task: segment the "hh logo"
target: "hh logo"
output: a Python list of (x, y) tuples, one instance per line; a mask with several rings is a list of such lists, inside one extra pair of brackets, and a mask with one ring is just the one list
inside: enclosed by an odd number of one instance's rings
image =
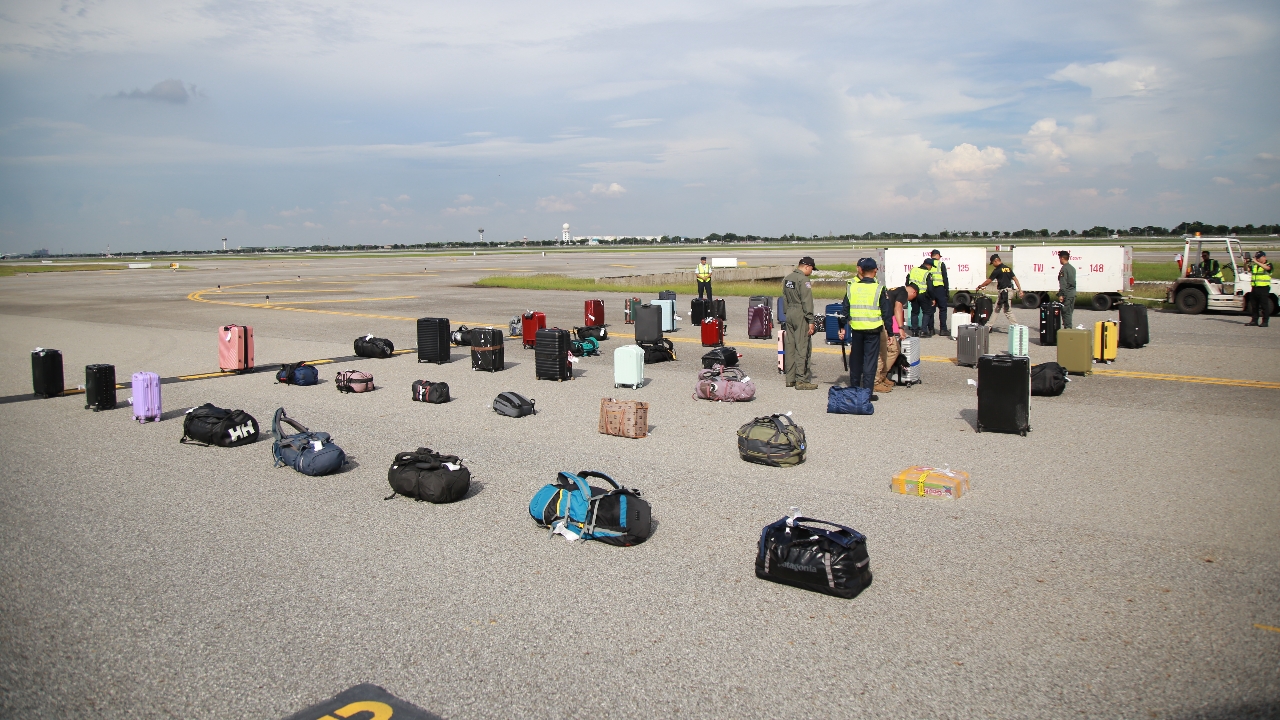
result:
[(231, 429), (229, 432), (230, 439), (232, 442), (241, 440), (256, 433), (256, 431), (251, 422), (247, 422), (242, 425)]

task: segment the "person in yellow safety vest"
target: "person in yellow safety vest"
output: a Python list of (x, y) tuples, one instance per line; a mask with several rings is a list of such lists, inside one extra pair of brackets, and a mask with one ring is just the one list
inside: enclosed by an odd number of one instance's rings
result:
[(1224, 280), (1221, 269), (1221, 264), (1216, 260), (1211, 259), (1209, 251), (1202, 251), (1202, 259), (1197, 269), (1199, 276), (1217, 284), (1222, 284)]
[(707, 257), (703, 256), (700, 260), (695, 272), (698, 289), (698, 296), (701, 301), (703, 294), (704, 288), (706, 293), (706, 299), (708, 302), (712, 300), (712, 288), (711, 284), (712, 272), (711, 266), (707, 262)]
[(1272, 264), (1267, 261), (1265, 252), (1258, 251), (1249, 263), (1252, 289), (1252, 319), (1246, 326), (1269, 327), (1269, 317), (1272, 311), (1270, 287), (1271, 283)]
[[(938, 334), (949, 339), (951, 335), (947, 323), (947, 311), (950, 303), (949, 288), (949, 277), (945, 263), (941, 258), (941, 252), (935, 249), (929, 254), (934, 264), (930, 280), (930, 291), (938, 317)], [(929, 333), (933, 335), (933, 328), (930, 322)]]
[(909, 328), (916, 337), (927, 337), (932, 334), (933, 316), (933, 300), (930, 290), (933, 271), (933, 258), (927, 258), (917, 267), (912, 269), (908, 274), (908, 282), (917, 286), (919, 293), (916, 298), (912, 301)]
[[(858, 279), (848, 283), (843, 309), (847, 320), (847, 333), (850, 339), (849, 366), (849, 386), (872, 389), (876, 378), (877, 365), (880, 355), (880, 345), (883, 323), (880, 299), (882, 290), (876, 279), (878, 267), (874, 258), (863, 258), (858, 261)], [(840, 322), (839, 336), (842, 341), (846, 338), (846, 321), (843, 317)], [(878, 396), (871, 394), (871, 400), (878, 400)]]

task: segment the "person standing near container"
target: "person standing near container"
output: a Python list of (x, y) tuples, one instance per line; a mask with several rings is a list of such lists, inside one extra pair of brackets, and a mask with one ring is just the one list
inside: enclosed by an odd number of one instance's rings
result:
[(713, 298), (711, 281), (712, 277), (712, 268), (707, 262), (707, 257), (702, 256), (695, 272), (698, 290), (698, 296), (701, 301), (703, 297), (704, 288), (706, 293), (706, 301), (710, 302)]
[(932, 299), (928, 289), (933, 269), (933, 263), (932, 258), (926, 258), (920, 265), (910, 270), (907, 281), (919, 288), (919, 293), (916, 298), (912, 300), (909, 321), (909, 329), (916, 337), (927, 337), (932, 330), (932, 320), (933, 316)]
[(796, 268), (783, 279), (783, 294), (786, 319), (784, 337), (784, 369), (787, 387), (793, 387), (799, 390), (815, 390), (818, 386), (812, 382), (810, 363), (815, 320), (810, 275), (816, 269), (814, 259), (806, 255), (799, 262)]
[(878, 265), (873, 258), (863, 258), (858, 261), (858, 278), (848, 283), (843, 309), (847, 322), (842, 317), (839, 330), (839, 338), (843, 341), (847, 334), (850, 339), (850, 348), (848, 362), (849, 386), (872, 389), (876, 378), (877, 362), (881, 354), (880, 345), (884, 330), (880, 300), (883, 290), (877, 281)]
[(1077, 292), (1076, 275), (1076, 268), (1070, 264), (1070, 251), (1063, 250), (1059, 252), (1061, 267), (1058, 276), (1059, 287), (1058, 294), (1058, 301), (1063, 304), (1062, 313), (1062, 328), (1073, 328), (1072, 319)]
[[(942, 260), (940, 251), (935, 249), (930, 254), (933, 264), (930, 292), (935, 306), (938, 318), (938, 333), (943, 337), (950, 338), (951, 334), (947, 325), (947, 311), (950, 301), (948, 272), (945, 264)], [(929, 330), (932, 335), (932, 323)]]

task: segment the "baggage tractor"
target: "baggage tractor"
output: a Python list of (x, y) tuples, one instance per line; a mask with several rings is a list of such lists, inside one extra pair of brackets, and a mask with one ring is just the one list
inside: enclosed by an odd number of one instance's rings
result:
[(978, 295), (974, 297), (972, 312), (973, 321), (980, 325), (984, 325), (990, 320), (994, 308), (994, 304), (990, 297), (985, 295)]
[(1061, 323), (1061, 315), (1062, 305), (1058, 303), (1049, 303), (1040, 305), (1039, 338), (1041, 346), (1052, 346), (1057, 344), (1057, 338)]
[(1093, 359), (1098, 362), (1110, 363), (1116, 359), (1118, 354), (1119, 324), (1114, 321), (1097, 321), (1094, 326), (1093, 349)]
[(827, 344), (842, 344), (839, 335), (839, 324), (842, 314), (842, 303), (834, 303), (826, 305), (824, 322), (825, 334)]
[(759, 306), (772, 307), (772, 298), (768, 296), (751, 296), (749, 299), (749, 308)]
[(1078, 330), (1065, 328), (1057, 331), (1057, 362), (1066, 369), (1068, 373), (1083, 374), (1088, 374), (1092, 373), (1093, 351), (1092, 330)]
[(705, 318), (701, 326), (701, 339), (703, 347), (713, 347), (723, 345), (724, 335), (724, 323), (718, 318)]
[(161, 386), (159, 377), (156, 373), (148, 372), (138, 372), (133, 374), (131, 380), (133, 413), (135, 418), (141, 423), (152, 421), (158, 422), (162, 416)]
[(978, 409), (976, 429), (979, 433), (986, 431), (1017, 433), (1024, 436), (1031, 429), (1029, 423), (1030, 385), (1030, 358), (1001, 354), (981, 356), (978, 363)]
[(65, 388), (64, 380), (62, 352), (53, 349), (37, 348), (31, 353), (34, 394), (48, 398), (60, 395)]
[(720, 319), (727, 322), (727, 314), (725, 301), (721, 298), (718, 298), (713, 300), (709, 301), (710, 310), (709, 315)]
[(117, 404), (116, 381), (115, 366), (108, 364), (93, 364), (85, 366), (86, 382), (85, 380), (86, 409), (97, 411), (114, 409)]
[(951, 325), (954, 327), (974, 323), (973, 316), (969, 313), (964, 313), (958, 312), (951, 315)]
[(658, 300), (668, 300), (674, 303), (677, 299), (677, 294), (673, 291), (665, 290), (659, 292)]
[(599, 433), (630, 438), (643, 438), (647, 436), (649, 403), (635, 400), (618, 400), (611, 398), (603, 398), (601, 402), (599, 422)]
[(663, 300), (659, 299), (653, 303), (661, 308), (662, 316), (662, 328), (663, 332), (672, 332), (678, 329), (676, 324), (677, 318), (675, 311), (675, 300)]
[(979, 357), (988, 354), (990, 327), (971, 323), (957, 326), (957, 364), (970, 367), (976, 367)]
[(625, 302), (624, 315), (624, 324), (635, 324), (635, 314), (637, 310), (643, 303), (639, 298), (633, 297)]
[(546, 327), (545, 313), (537, 311), (531, 311), (526, 313), (522, 317), (522, 343), (524, 348), (528, 349), (536, 346), (536, 333)]
[(543, 379), (561, 381), (572, 379), (572, 366), (569, 360), (569, 347), (571, 340), (568, 331), (556, 328), (537, 330), (535, 342), (535, 370), (537, 379)]
[(1147, 312), (1145, 305), (1127, 303), (1119, 305), (1119, 346), (1135, 349), (1140, 348), (1149, 343), (1149, 334)]
[(786, 324), (785, 305), (784, 298), (780, 296), (777, 299), (776, 304), (777, 310), (776, 315), (777, 321), (780, 326)]
[(221, 327), (218, 334), (219, 360), (219, 368), (223, 371), (246, 371), (254, 368), (254, 349), (253, 328), (249, 326), (239, 326), (235, 324)]
[(1017, 356), (1029, 356), (1029, 327), (1019, 324), (1014, 324), (1009, 326), (1008, 331), (1009, 340), (1008, 345), (1008, 350), (1009, 354)]
[(659, 305), (645, 304), (633, 310), (633, 318), (635, 322), (635, 330), (634, 335), (636, 343), (653, 342), (663, 338), (662, 326), (662, 309)]
[(748, 307), (748, 337), (754, 339), (768, 339), (773, 337), (772, 317), (770, 303)]
[(696, 298), (691, 301), (690, 319), (693, 325), (701, 325), (703, 319), (710, 315), (710, 308), (708, 302), (700, 298)]
[(921, 383), (920, 350), (920, 339), (915, 337), (909, 337), (901, 340), (901, 350), (900, 355), (905, 359), (907, 367), (904, 373), (905, 377), (899, 377), (899, 385), (912, 385)]
[(505, 370), (505, 357), (503, 333), (499, 329), (489, 328), (474, 328), (470, 331), (471, 359), (473, 370), (480, 370), (492, 372)]
[(417, 323), (417, 354), (419, 363), (428, 362), (442, 364), (450, 361), (450, 324), (448, 318), (418, 318)]
[(637, 389), (644, 385), (644, 348), (637, 345), (625, 345), (615, 349), (614, 356), (614, 370), (615, 388), (622, 386), (627, 386)]
[(594, 299), (585, 301), (584, 305), (584, 325), (590, 327), (602, 326), (606, 325), (603, 300)]

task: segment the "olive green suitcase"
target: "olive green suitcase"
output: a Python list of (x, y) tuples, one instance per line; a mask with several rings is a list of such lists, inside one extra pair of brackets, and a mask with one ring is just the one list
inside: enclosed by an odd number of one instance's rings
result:
[(1092, 330), (1064, 329), (1059, 330), (1057, 334), (1057, 362), (1069, 373), (1088, 375), (1092, 373), (1093, 357), (1093, 347)]

